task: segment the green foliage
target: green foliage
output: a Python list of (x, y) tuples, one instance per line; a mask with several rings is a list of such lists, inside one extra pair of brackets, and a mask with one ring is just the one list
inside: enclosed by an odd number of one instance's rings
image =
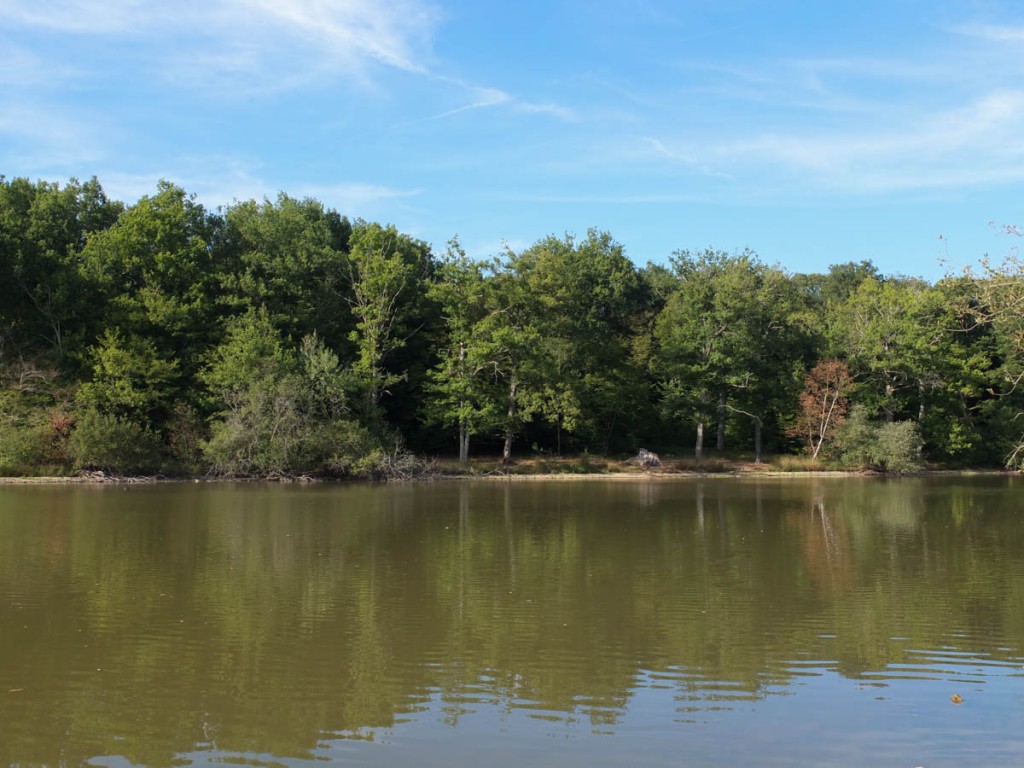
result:
[(871, 468), (892, 472), (908, 472), (921, 469), (923, 465), (921, 454), (922, 444), (919, 428), (914, 422), (908, 421), (878, 423), (871, 421), (865, 406), (859, 405), (853, 408), (838, 434), (832, 454), (842, 466)]
[(415, 311), (422, 301), (431, 264), (426, 244), (399, 233), (393, 226), (383, 227), (378, 224), (358, 222), (350, 237), (350, 304), (357, 323), (350, 339), (358, 345), (354, 371), (361, 382), (365, 400), (364, 417), (375, 424), (379, 416), (378, 406), (381, 398), (388, 388), (404, 379), (404, 374), (389, 369), (387, 364), (393, 353), (404, 347), (410, 334), (414, 333)]
[(33, 468), (47, 463), (49, 442), (45, 431), (36, 426), (23, 425), (6, 426), (0, 433), (0, 474), (10, 475), (21, 474), (30, 474)]
[(79, 268), (79, 256), (88, 235), (105, 229), (115, 220), (122, 206), (109, 201), (95, 178), (83, 184), (73, 179), (63, 186), (40, 181), (33, 183), (24, 178), (7, 181), (0, 176), (0, 282), (0, 363), (6, 351), (17, 351), (19, 356), (41, 355), (63, 362), (80, 351), (85, 335), (86, 319), (93, 314), (94, 299)]
[(69, 453), (76, 469), (87, 470), (99, 470), (120, 474), (147, 473), (156, 471), (161, 467), (162, 461), (159, 439), (154, 433), (139, 423), (117, 414), (104, 413), (94, 408), (88, 408), (78, 415), (70, 438)]
[(720, 434), (724, 434), (724, 420), (729, 409), (751, 418), (758, 432), (767, 419), (793, 401), (799, 385), (796, 362), (805, 354), (804, 341), (792, 315), (796, 314), (797, 294), (783, 272), (763, 266), (750, 251), (733, 256), (709, 250), (697, 255), (679, 251), (672, 259), (678, 285), (657, 318), (654, 334), (660, 349), (654, 361), (665, 397), (663, 401), (665, 416), (676, 421), (696, 423), (699, 432), (695, 455), (701, 459), (703, 448), (703, 427), (717, 408)]
[(81, 386), (78, 400), (87, 407), (124, 416), (140, 423), (152, 424), (160, 410), (169, 408), (170, 390), (176, 371), (176, 362), (162, 359), (151, 340), (136, 336), (125, 339), (118, 331), (107, 331), (91, 353), (93, 378)]
[(348, 243), (352, 228), (347, 220), (312, 199), (297, 200), (281, 193), (275, 201), (248, 201), (237, 203), (228, 209), (225, 218), (223, 261), (227, 267), (221, 278), (224, 302), (239, 308), (261, 310), (284, 335), (298, 338), (316, 332), (338, 346), (351, 330), (351, 319), (346, 299), (346, 285), (349, 276)]
[(546, 452), (634, 450), (640, 445), (676, 450), (687, 431), (717, 429), (719, 446), (790, 451), (807, 410), (799, 395), (801, 379), (824, 359), (848, 366), (857, 384), (849, 397), (894, 424), (913, 419), (914, 426), (869, 425), (870, 436), (849, 429), (846, 461), (893, 469), (914, 466), (915, 434), (929, 459), (964, 464), (1020, 463), (1024, 442), (1016, 415), (1024, 411), (1024, 268), (1016, 261), (938, 283), (882, 276), (869, 261), (836, 265), (823, 274), (793, 275), (760, 263), (753, 253), (677, 252), (668, 267), (636, 268), (610, 234), (592, 229), (585, 237), (551, 236), (488, 261), (471, 261), (454, 240), (445, 258), (436, 262), (426, 244), (383, 224), (349, 221), (311, 198), (244, 201), (211, 213), (184, 190), (166, 181), (130, 207), (107, 199), (97, 180), (56, 184), (0, 177), (0, 457), (6, 472), (69, 466), (70, 414), (77, 408), (86, 416), (79, 445), (93, 433), (128, 434), (139, 429), (172, 469), (230, 474), (405, 474), (410, 463), (402, 451), (383, 448), (397, 439), (433, 451), (457, 432), (460, 457), (467, 462), (471, 437), (511, 457), (513, 440), (522, 435)]
[(96, 309), (103, 313), (94, 319), (98, 327), (118, 329), (125, 337), (144, 337), (168, 359), (179, 358), (186, 372), (192, 372), (211, 339), (216, 311), (215, 291), (217, 280), (212, 244), (216, 235), (217, 221), (185, 191), (167, 182), (160, 182), (156, 195), (143, 197), (119, 216), (117, 222), (107, 229), (90, 235), (81, 253), (81, 271), (96, 292)]
[(436, 365), (427, 372), (426, 390), (428, 397), (422, 409), (423, 418), (429, 423), (455, 428), (458, 435), (460, 461), (464, 464), (468, 461), (471, 436), (494, 429), (499, 423), (496, 392), (493, 384), (497, 367), (496, 350), (487, 333), (485, 319), (493, 309), (482, 265), (468, 260), (457, 240), (451, 240), (445, 259), (437, 265), (434, 281), (430, 284), (430, 297), (439, 307), (444, 324), (444, 334)]
[(264, 311), (251, 311), (230, 324), (225, 341), (211, 352), (203, 377), (219, 406), (210, 427), (210, 438), (202, 443), (202, 451), (213, 475), (275, 477), (307, 473), (324, 473), (342, 476), (363, 470), (360, 462), (377, 447), (367, 430), (349, 417), (344, 389), (352, 383), (352, 373), (343, 369), (336, 354), (325, 347), (315, 335), (303, 338), (298, 354), (291, 353)]

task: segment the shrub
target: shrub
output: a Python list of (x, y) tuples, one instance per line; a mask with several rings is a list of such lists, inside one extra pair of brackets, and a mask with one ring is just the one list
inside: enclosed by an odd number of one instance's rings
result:
[(0, 433), (0, 468), (7, 474), (20, 474), (44, 463), (47, 456), (48, 441), (46, 434), (36, 427), (22, 425), (5, 427)]
[(839, 432), (835, 445), (835, 457), (842, 466), (871, 468), (893, 472), (906, 472), (920, 469), (923, 465), (921, 453), (922, 442), (918, 425), (910, 421), (906, 421), (878, 424), (871, 421), (862, 406), (856, 406)]
[(90, 408), (79, 414), (69, 440), (69, 453), (75, 467), (82, 470), (101, 470), (118, 473), (143, 473), (157, 471), (161, 465), (159, 439), (148, 429), (123, 417), (98, 411)]
[(875, 460), (880, 467), (893, 472), (905, 472), (919, 470), (923, 465), (921, 456), (922, 442), (917, 423), (909, 421), (902, 421), (883, 424), (877, 428)]

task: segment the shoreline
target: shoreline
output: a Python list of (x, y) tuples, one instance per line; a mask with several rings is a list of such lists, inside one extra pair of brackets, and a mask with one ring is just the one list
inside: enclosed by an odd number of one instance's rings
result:
[(0, 477), (0, 485), (125, 485), (259, 483), (311, 485), (326, 484), (469, 481), (504, 482), (555, 481), (665, 481), (699, 479), (749, 480), (791, 478), (850, 478), (854, 477), (886, 479), (929, 477), (1013, 476), (1019, 473), (1005, 469), (933, 469), (901, 474), (892, 474), (867, 470), (754, 470), (734, 469), (725, 471), (680, 470), (593, 472), (586, 473), (558, 472), (518, 473), (514, 472), (462, 473), (434, 473), (406, 479), (319, 478), (304, 476), (277, 478), (227, 478), (200, 476), (170, 477), (158, 475), (150, 476), (84, 475), (68, 476)]

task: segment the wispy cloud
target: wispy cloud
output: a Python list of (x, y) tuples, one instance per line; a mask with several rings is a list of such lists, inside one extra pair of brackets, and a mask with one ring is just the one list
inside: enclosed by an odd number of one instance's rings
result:
[(404, 127), (432, 121), (440, 120), (474, 110), (489, 108), (508, 104), (514, 101), (512, 96), (499, 89), (477, 87), (449, 78), (435, 78), (469, 91), (472, 101), (466, 104), (434, 114), (398, 123), (394, 127)]
[(150, 27), (185, 15), (184, 11), (180, 14), (170, 5), (143, 3), (136, 0), (0, 0), (0, 19), (8, 24), (46, 28), (54, 31), (87, 34), (121, 34)]
[(703, 175), (729, 179), (734, 178), (726, 173), (713, 169), (700, 160), (694, 152), (684, 152), (671, 149), (658, 139), (644, 136), (644, 142), (658, 155), (685, 166)]
[(449, 118), (464, 113), (488, 108), (503, 107), (526, 114), (546, 114), (567, 122), (576, 120), (576, 115), (572, 110), (557, 104), (548, 102), (532, 102), (519, 98), (500, 89), (473, 85), (456, 78), (444, 76), (433, 76), (433, 79), (456, 87), (467, 92), (471, 98), (470, 102), (435, 114), (398, 123), (394, 127), (402, 127)]
[(168, 167), (133, 173), (116, 172), (106, 173), (100, 178), (107, 192), (113, 197), (130, 202), (154, 193), (160, 180), (167, 180), (182, 187), (211, 209), (227, 206), (237, 201), (275, 199), (281, 191), (298, 198), (309, 197), (314, 198), (344, 214), (360, 216), (374, 210), (378, 204), (405, 198), (413, 198), (421, 194), (421, 189), (404, 189), (378, 184), (355, 181), (322, 185), (302, 183), (280, 186), (261, 177), (258, 166), (243, 159), (225, 156), (178, 158), (168, 163)]
[(693, 194), (624, 194), (578, 194), (556, 195), (533, 195), (511, 196), (503, 199), (553, 204), (580, 205), (649, 205), (672, 204), (702, 202), (707, 201), (704, 196)]
[(379, 203), (398, 199), (413, 198), (422, 194), (423, 190), (418, 188), (404, 189), (384, 185), (354, 182), (350, 183), (323, 185), (300, 185), (291, 193), (300, 196), (308, 196), (321, 200), (344, 213), (362, 211), (368, 207)]
[(307, 46), (318, 55), (348, 68), (357, 66), (360, 61), (372, 61), (409, 72), (422, 73), (426, 71), (424, 60), (439, 13), (424, 3), (405, 0), (383, 3), (372, 0), (320, 0), (316, 3), (305, 0), (224, 0), (220, 15), (221, 36), (230, 37), (237, 28), (248, 39), (254, 32), (261, 33), (273, 30), (275, 34), (287, 36), (292, 44)]
[(172, 4), (134, 0), (0, 0), (0, 23), (64, 33), (151, 41), (161, 55), (180, 65), (198, 58), (222, 75), (241, 72), (269, 74), (268, 62), (280, 63), (282, 55), (292, 58), (297, 68), (330, 69), (336, 74), (361, 77), (368, 62), (412, 72), (423, 72), (432, 34), (440, 15), (433, 6), (416, 0), (392, 0), (386, 3), (369, 0), (184, 0)]
[(770, 134), (708, 148), (707, 152), (719, 162), (755, 162), (811, 174), (821, 186), (857, 192), (873, 192), (934, 187), (970, 186), (985, 183), (1024, 180), (1024, 137), (1019, 130), (1024, 114), (1024, 90), (1000, 90), (992, 93), (965, 107), (944, 112), (920, 115), (918, 125), (887, 131), (862, 132), (855, 134)]
[(22, 46), (13, 44), (0, 37), (0, 87), (25, 90), (30, 89), (34, 92), (56, 88), (68, 80), (76, 79), (77, 73), (72, 67), (51, 61)]
[[(173, 4), (137, 0), (0, 0), (0, 27), (35, 29), (53, 33), (111, 40), (114, 44), (131, 45), (135, 67), (158, 75), (174, 84), (238, 96), (278, 93), (310, 85), (321, 86), (335, 78), (345, 78), (367, 87), (373, 84), (373, 66), (426, 77), (455, 87), (469, 96), (469, 102), (408, 123), (438, 120), (474, 110), (502, 107), (523, 113), (550, 115), (566, 121), (574, 119), (572, 111), (556, 103), (523, 98), (490, 86), (471, 83), (443, 74), (432, 53), (433, 36), (444, 14), (434, 0), (180, 0)], [(11, 67), (22, 73), (29, 68), (28, 51), (23, 49)], [(75, 62), (83, 71), (94, 64), (88, 60)]]
[(1024, 24), (1002, 24), (980, 23), (972, 23), (953, 27), (954, 31), (967, 36), (994, 42), (1009, 42), (1013, 43), (1024, 42)]
[(112, 134), (114, 128), (97, 119), (83, 120), (82, 116), (54, 107), (36, 103), (11, 101), (0, 112), (0, 137), (6, 137), (0, 144), (0, 159), (8, 169), (12, 167), (24, 168), (28, 166), (37, 169), (35, 173), (46, 173), (69, 166), (79, 167), (83, 164), (97, 161), (104, 156), (105, 137)]

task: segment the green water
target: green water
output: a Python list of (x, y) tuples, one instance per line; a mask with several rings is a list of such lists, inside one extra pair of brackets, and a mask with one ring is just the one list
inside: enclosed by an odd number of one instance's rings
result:
[(998, 766), (1024, 763), (1024, 481), (991, 478), (817, 479), (445, 483), (387, 486), (166, 485), (122, 487), (0, 486), (0, 765), (191, 765), (556, 766)]

